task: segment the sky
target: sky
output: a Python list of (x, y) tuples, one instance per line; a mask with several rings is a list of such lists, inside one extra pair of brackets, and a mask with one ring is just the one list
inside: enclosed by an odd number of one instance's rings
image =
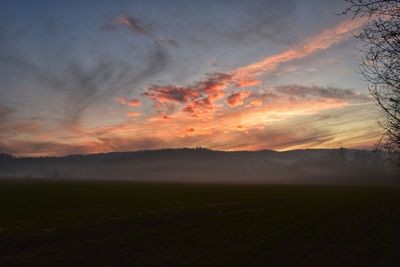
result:
[(168, 148), (199, 147), (225, 151), (270, 149), (281, 150), (312, 148), (373, 148), (382, 133), (376, 122), (379, 115), (359, 72), (360, 54), (358, 40), (353, 36), (367, 22), (338, 14), (347, 6), (343, 0), (324, 1), (318, 0), (217, 0), (183, 0), (155, 1), (151, 0), (65, 1), (35, 1), (3, 0), (0, 12), (0, 152), (21, 156), (56, 156), (72, 154)]

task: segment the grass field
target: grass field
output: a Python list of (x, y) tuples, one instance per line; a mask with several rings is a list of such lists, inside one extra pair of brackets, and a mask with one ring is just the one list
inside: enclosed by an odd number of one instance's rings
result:
[(76, 265), (93, 266), (302, 266), (400, 266), (400, 187), (314, 186), (265, 186), (162, 184), (120, 182), (0, 180), (0, 266), (72, 266)]

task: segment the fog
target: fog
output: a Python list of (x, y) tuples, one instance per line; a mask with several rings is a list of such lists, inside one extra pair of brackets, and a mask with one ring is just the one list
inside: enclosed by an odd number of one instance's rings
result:
[(161, 150), (130, 152), (119, 152), (58, 157), (19, 158), (4, 154), (0, 155), (0, 176), (4, 178), (43, 179), (88, 179), (111, 180), (124, 180), (158, 182), (215, 183), (237, 183), (241, 184), (252, 183), (275, 184), (370, 184), (381, 185), (398, 184), (400, 180), (399, 170), (384, 158), (383, 154), (371, 151), (348, 149), (329, 149), (297, 150), (282, 152), (271, 151), (267, 150), (251, 152), (231, 152), (213, 151), (205, 149), (165, 149)]

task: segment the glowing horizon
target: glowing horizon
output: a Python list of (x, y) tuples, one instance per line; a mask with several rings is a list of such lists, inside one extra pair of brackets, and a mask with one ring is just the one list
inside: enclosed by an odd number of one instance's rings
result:
[[(353, 34), (366, 20), (334, 15), (341, 8), (340, 4), (312, 5), (298, 3), (293, 7), (292, 1), (278, 5), (269, 14), (253, 15), (261, 3), (250, 3), (233, 2), (232, 7), (214, 3), (207, 9), (192, 10), (184, 6), (167, 6), (160, 17), (154, 17), (154, 11), (163, 7), (162, 1), (148, 5), (124, 5), (101, 3), (89, 17), (90, 6), (85, 6), (73, 15), (68, 14), (79, 7), (75, 4), (65, 4), (67, 11), (53, 5), (38, 6), (40, 11), (55, 15), (50, 19), (29, 24), (36, 14), (24, 7), (30, 15), (16, 24), (11, 15), (21, 9), (20, 5), (10, 6), (0, 33), (3, 43), (0, 47), (0, 74), (2, 78), (0, 105), (0, 152), (21, 156), (44, 156), (185, 147), (202, 147), (214, 150), (257, 150), (270, 149), (280, 151), (309, 148), (372, 148), (383, 133), (375, 123), (378, 116), (365, 84), (357, 72), (359, 56)], [(329, 15), (318, 17), (319, 25), (302, 22), (308, 7), (312, 13), (319, 8)], [(235, 25), (236, 29), (224, 26), (225, 17), (214, 17), (218, 12), (226, 9), (238, 16), (225, 25)], [(203, 29), (203, 21), (209, 21), (219, 29)], [(276, 14), (289, 11), (290, 15), (284, 22)], [(175, 7), (186, 20), (171, 15)], [(247, 12), (241, 13), (237, 7), (246, 7)], [(278, 28), (283, 28), (274, 34), (265, 34)], [(39, 31), (45, 39), (35, 39)], [(86, 22), (88, 26), (80, 28), (81, 22)]]

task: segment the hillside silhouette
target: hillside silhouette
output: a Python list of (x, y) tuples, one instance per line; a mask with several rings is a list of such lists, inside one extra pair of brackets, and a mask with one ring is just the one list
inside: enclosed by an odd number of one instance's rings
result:
[(311, 149), (280, 152), (270, 150), (254, 151), (237, 151), (233, 152), (215, 151), (202, 148), (184, 148), (180, 149), (169, 149), (128, 152), (117, 152), (82, 155), (72, 155), (60, 157), (15, 157), (5, 154), (0, 154), (0, 177), (64, 179), (98, 179), (148, 181), (223, 183), (291, 183), (342, 184), (388, 184), (397, 183), (398, 170), (385, 161), (383, 155), (377, 152), (352, 149)]

